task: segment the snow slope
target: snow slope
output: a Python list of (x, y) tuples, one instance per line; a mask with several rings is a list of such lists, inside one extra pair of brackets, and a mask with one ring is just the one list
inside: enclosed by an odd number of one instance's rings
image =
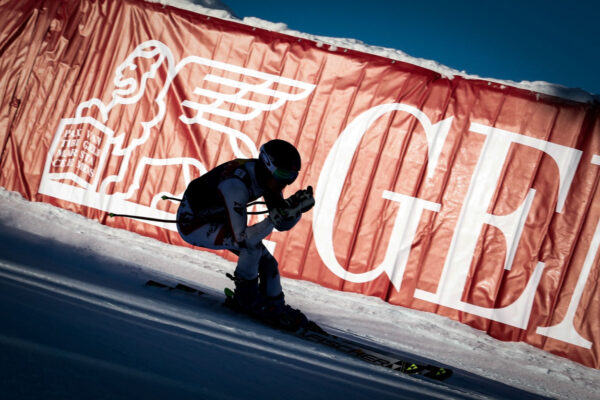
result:
[[(384, 348), (452, 366), (457, 372), (445, 385), (397, 375), (335, 351), (268, 328), (226, 311), (220, 305), (222, 288), (230, 284), (224, 273), (233, 271), (234, 264), (210, 253), (172, 246), (122, 230), (113, 229), (48, 204), (28, 202), (15, 193), (0, 189), (0, 366), (0, 397), (4, 399), (53, 398), (130, 398), (135, 395), (150, 398), (329, 398), (336, 395), (340, 398), (519, 398), (600, 399), (600, 372), (523, 344), (500, 342), (476, 330), (437, 315), (393, 306), (374, 298), (329, 290), (308, 282), (283, 279), (288, 302), (300, 308), (320, 324), (337, 329), (339, 333), (370, 342)], [(182, 281), (201, 289), (207, 294), (197, 297), (143, 286), (152, 277), (173, 282)]]

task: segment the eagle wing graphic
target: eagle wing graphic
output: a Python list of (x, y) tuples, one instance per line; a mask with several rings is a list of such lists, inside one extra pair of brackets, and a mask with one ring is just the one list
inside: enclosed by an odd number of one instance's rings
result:
[[(207, 68), (208, 72), (204, 75), (201, 85), (193, 89), (194, 100), (186, 99), (181, 104), (191, 112), (192, 116), (181, 115), (180, 120), (187, 124), (199, 124), (228, 135), (230, 144), (236, 157), (247, 158), (258, 156), (258, 152), (255, 144), (247, 134), (216, 121), (210, 117), (217, 116), (239, 121), (250, 121), (266, 111), (271, 111), (279, 108), (289, 101), (296, 101), (306, 98), (314, 90), (315, 85), (300, 81), (199, 57), (193, 56), (183, 60), (176, 68), (178, 72), (187, 65), (196, 64)], [(238, 141), (243, 142), (252, 154), (244, 154), (240, 148)]]

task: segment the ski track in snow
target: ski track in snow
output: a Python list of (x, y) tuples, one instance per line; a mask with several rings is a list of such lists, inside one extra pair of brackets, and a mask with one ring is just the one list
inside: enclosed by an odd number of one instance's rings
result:
[[(340, 387), (351, 387), (359, 393), (385, 399), (392, 393), (423, 398), (508, 398), (515, 393), (501, 387), (494, 397), (488, 392), (483, 395), (473, 385), (481, 376), (482, 386), (490, 385), (485, 379), (504, 384), (540, 396), (563, 399), (599, 399), (600, 382), (597, 371), (522, 343), (509, 343), (496, 340), (477, 330), (440, 316), (390, 305), (376, 298), (330, 290), (309, 282), (283, 279), (287, 302), (302, 310), (317, 322), (333, 329), (333, 333), (369, 342), (400, 354), (432, 360), (455, 368), (458, 372), (446, 386), (411, 377), (398, 376), (320, 345), (311, 343), (223, 312), (216, 302), (225, 287), (231, 284), (224, 274), (233, 271), (235, 264), (211, 253), (170, 245), (126, 231), (108, 227), (68, 211), (43, 203), (28, 202), (18, 194), (0, 188), (0, 283), (19, 292), (8, 299), (19, 299), (22, 293), (41, 293), (77, 305), (77, 309), (92, 309), (99, 320), (108, 315), (125, 323), (143, 328), (143, 332), (167, 332), (159, 341), (175, 338), (175, 363), (169, 368), (187, 371), (202, 354), (194, 355), (178, 342), (202, 343), (228, 360), (241, 359), (280, 378), (281, 371), (291, 372), (309, 380), (321, 373), (328, 377), (327, 382), (336, 386), (333, 393), (313, 383), (308, 387), (323, 395), (339, 395)], [(1, 309), (14, 322), (0, 329), (0, 347), (24, 351), (53, 359), (53, 369), (58, 359), (147, 382), (152, 382), (184, 393), (219, 398), (219, 394), (193, 380), (180, 379), (175, 375), (91, 356), (85, 352), (65, 349), (54, 343), (25, 337), (38, 335), (36, 329), (27, 330), (5, 300)], [(208, 300), (203, 303), (190, 296), (144, 287), (144, 283), (151, 278), (187, 283), (204, 291)], [(48, 311), (58, 319), (65, 318), (65, 324), (84, 325), (88, 318), (79, 311), (62, 317), (61, 307), (57, 306)], [(241, 386), (238, 392), (231, 383), (222, 398), (256, 395), (258, 388)], [(118, 340), (111, 337), (129, 336), (132, 328), (108, 330), (103, 342), (110, 350)], [(60, 343), (92, 340), (78, 329), (71, 335), (62, 331)], [(144, 358), (143, 353), (126, 347), (119, 352), (130, 358)], [(31, 307), (25, 297), (18, 307)], [(279, 394), (284, 397), (285, 388), (278, 386)], [(43, 335), (45, 327), (39, 326), (39, 335)]]

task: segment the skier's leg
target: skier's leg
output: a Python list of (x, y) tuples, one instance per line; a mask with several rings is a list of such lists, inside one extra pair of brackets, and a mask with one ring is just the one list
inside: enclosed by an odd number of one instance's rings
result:
[(227, 227), (220, 223), (208, 223), (200, 226), (191, 232), (187, 232), (185, 233), (180, 230), (180, 235), (184, 241), (194, 246), (207, 248), (217, 250), (226, 249), (231, 250), (235, 250), (237, 247), (227, 232)]
[(282, 292), (282, 288), (280, 280), (280, 276), (278, 268), (278, 262), (265, 247), (261, 245), (262, 247), (262, 253), (258, 264), (259, 268), (260, 284), (260, 291), (264, 296), (272, 298), (279, 296)]
[(266, 255), (272, 257), (268, 251), (262, 243), (262, 240), (271, 233), (273, 228), (272, 223), (268, 220), (264, 220), (259, 223), (246, 228), (246, 237), (243, 244), (237, 244), (235, 249), (238, 253), (239, 257), (238, 264), (236, 268), (236, 274), (246, 279), (255, 279), (259, 274), (259, 265), (262, 258)]
[(182, 237), (186, 242), (195, 246), (218, 250), (226, 249), (238, 255), (238, 262), (234, 273), (235, 291), (235, 299), (240, 307), (249, 311), (256, 306), (259, 301), (258, 280), (259, 261), (262, 255), (262, 251), (260, 246), (240, 246), (233, 238), (228, 227), (222, 224), (205, 224), (195, 230), (187, 235), (181, 234)]
[[(253, 310), (260, 306), (264, 299), (264, 293), (259, 293), (258, 283), (259, 279), (259, 272), (261, 283), (263, 279), (262, 274), (259, 269), (265, 258), (274, 264), (275, 270), (278, 278), (277, 263), (262, 243), (262, 241), (273, 229), (271, 221), (265, 220), (246, 229), (246, 239), (244, 243), (236, 249), (239, 257), (235, 272), (236, 282), (236, 297), (244, 306)], [(276, 284), (280, 283), (277, 278)], [(278, 291), (281, 292), (280, 285)]]
[(285, 303), (285, 299), (281, 284), (281, 280), (278, 268), (278, 262), (264, 246), (262, 246), (262, 255), (259, 261), (259, 280), (260, 278), (259, 290), (264, 303), (259, 311), (258, 316), (262, 319), (286, 329), (295, 330), (309, 322), (306, 316), (300, 311), (291, 307)]
[(251, 248), (245, 247), (235, 251), (238, 255), (238, 262), (234, 273), (235, 291), (235, 299), (238, 305), (242, 308), (251, 311), (259, 306), (262, 301), (260, 297), (259, 290), (258, 264), (262, 253), (256, 248)]
[(195, 246), (213, 249), (226, 249), (238, 255), (238, 262), (234, 274), (236, 287), (235, 292), (235, 297), (239, 304), (244, 308), (252, 309), (257, 307), (264, 301), (258, 290), (259, 270), (259, 265), (264, 256), (267, 265), (270, 287), (269, 293), (276, 291), (275, 295), (281, 293), (277, 263), (262, 243), (262, 240), (272, 232), (273, 226), (270, 220), (266, 219), (257, 224), (246, 228), (244, 243), (236, 242), (228, 225), (221, 223), (209, 223), (199, 226), (193, 226), (193, 230), (188, 227), (193, 224), (186, 223), (186, 218), (193, 215), (191, 209), (184, 198), (178, 211), (178, 220), (183, 222), (178, 224), (178, 230), (182, 238), (187, 242)]

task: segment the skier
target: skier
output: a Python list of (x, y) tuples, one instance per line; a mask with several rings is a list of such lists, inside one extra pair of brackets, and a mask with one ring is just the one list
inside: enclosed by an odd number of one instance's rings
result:
[[(239, 257), (233, 278), (235, 285), (233, 300), (235, 307), (266, 322), (286, 328), (294, 329), (306, 323), (307, 319), (299, 310), (295, 310), (285, 303), (278, 267), (278, 262), (261, 242), (275, 228), (280, 231), (292, 229), (300, 219), (302, 213), (311, 209), (315, 205), (311, 187), (298, 191), (286, 200), (281, 194), (285, 187), (295, 181), (301, 168), (301, 157), (293, 145), (283, 140), (275, 139), (261, 145), (259, 159), (236, 159), (220, 165), (190, 183), (185, 192), (177, 214), (177, 225), (179, 233), (186, 242), (196, 246), (212, 249), (227, 249)], [(264, 198), (269, 214), (267, 218), (252, 226), (247, 226), (247, 205), (260, 197)]]

